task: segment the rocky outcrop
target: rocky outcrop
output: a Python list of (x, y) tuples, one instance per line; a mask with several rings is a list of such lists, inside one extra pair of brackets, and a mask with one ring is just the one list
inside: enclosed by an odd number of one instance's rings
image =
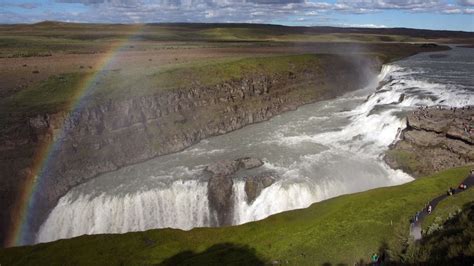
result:
[(221, 160), (207, 166), (205, 170), (209, 172), (215, 176), (228, 176), (234, 174), (239, 168), (239, 160)]
[[(199, 86), (169, 90), (161, 90), (157, 88), (155, 94), (125, 98), (108, 99), (97, 103), (94, 98), (82, 101), (89, 103), (76, 112), (38, 113), (18, 116), (9, 113), (8, 122), (1, 125), (0, 154), (0, 235), (4, 236), (7, 226), (16, 222), (10, 213), (21, 195), (20, 191), (32, 182), (38, 162), (43, 163), (45, 167), (39, 178), (41, 191), (31, 207), (36, 213), (31, 215), (31, 230), (35, 231), (61, 196), (71, 188), (100, 174), (155, 157), (179, 151), (194, 144), (207, 137), (226, 133), (243, 127), (249, 124), (264, 121), (278, 114), (315, 101), (328, 99), (359, 88), (367, 83), (371, 74), (379, 70), (381, 62), (371, 59), (359, 58), (330, 55), (320, 57), (318, 64), (297, 72), (290, 70), (273, 75), (252, 74), (237, 80), (231, 80), (211, 86)], [(243, 167), (252, 167), (259, 163), (251, 161), (242, 161)], [(221, 198), (219, 192), (212, 196), (217, 200)], [(215, 184), (225, 181), (218, 179)], [(50, 145), (53, 141), (58, 145)], [(48, 150), (44, 147), (53, 147)]]
[(214, 218), (212, 222), (212, 226), (218, 226), (231, 225), (233, 216), (232, 217), (233, 209), (233, 180), (232, 176), (228, 175), (213, 175), (208, 182), (208, 197), (211, 213), (211, 217)]
[[(264, 164), (260, 159), (248, 157), (245, 157), (234, 160), (220, 160), (209, 165), (204, 169), (211, 174), (211, 176), (208, 182), (208, 197), (210, 210), (213, 218), (212, 224), (215, 226), (220, 226), (232, 224), (234, 202), (233, 201), (233, 180), (235, 173), (242, 169), (246, 169), (246, 170), (258, 167)], [(263, 181), (263, 177), (261, 183), (263, 182), (268, 186), (271, 185), (267, 180)]]
[(244, 188), (247, 196), (247, 201), (248, 203), (252, 203), (260, 194), (263, 189), (268, 187), (272, 185), (275, 181), (276, 180), (275, 175), (274, 173), (263, 173), (261, 174), (256, 176), (252, 176), (246, 177), (245, 186)]
[(417, 110), (407, 116), (407, 127), (401, 134), (401, 140), (392, 145), (385, 156), (385, 160), (393, 169), (401, 169), (415, 176), (421, 176), (431, 174), (438, 171), (449, 168), (474, 163), (474, 107), (470, 106), (456, 109), (452, 108), (447, 109), (433, 108)]
[(250, 169), (262, 166), (265, 163), (261, 160), (256, 158), (246, 157), (244, 158), (239, 159), (239, 166), (246, 169)]

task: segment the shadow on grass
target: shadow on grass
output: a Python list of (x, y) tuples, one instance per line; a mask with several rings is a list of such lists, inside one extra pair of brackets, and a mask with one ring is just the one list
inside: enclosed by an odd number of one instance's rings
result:
[(265, 262), (257, 256), (255, 250), (247, 246), (233, 244), (231, 243), (220, 243), (222, 244), (217, 244), (210, 247), (205, 251), (198, 253), (191, 251), (184, 251), (173, 256), (164, 261), (159, 265), (232, 265), (265, 265)]

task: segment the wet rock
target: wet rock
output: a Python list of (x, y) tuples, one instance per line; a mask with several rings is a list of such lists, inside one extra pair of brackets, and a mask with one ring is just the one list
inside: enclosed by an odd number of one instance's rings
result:
[(207, 166), (205, 170), (215, 175), (227, 176), (236, 173), (239, 168), (239, 161), (237, 160), (221, 160)]
[(247, 202), (250, 203), (254, 201), (260, 194), (263, 189), (270, 186), (271, 185), (275, 182), (275, 178), (273, 173), (264, 173), (257, 176), (252, 176), (246, 177), (246, 180), (244, 189), (246, 193), (247, 197)]
[(241, 167), (245, 169), (250, 169), (262, 166), (265, 163), (261, 160), (256, 158), (247, 157), (242, 158), (238, 159), (239, 165)]
[(402, 93), (399, 98), (397, 102), (398, 103), (404, 102), (402, 101), (405, 99), (405, 95), (406, 94)]
[(423, 48), (430, 48), (437, 47), (438, 45), (434, 43), (426, 43), (419, 45)]
[[(213, 175), (208, 182), (208, 195), (209, 205), (214, 219), (213, 224), (217, 226), (229, 225), (232, 223), (233, 203), (233, 175), (241, 169), (251, 169), (263, 165), (263, 163), (260, 159), (248, 157), (246, 157), (233, 160), (221, 160), (207, 166), (205, 170)], [(248, 190), (247, 194), (254, 200), (260, 193), (262, 189), (272, 184), (274, 181), (273, 177), (267, 174), (248, 178), (246, 184), (246, 191)]]
[(214, 175), (209, 179), (208, 186), (208, 194), (209, 206), (211, 210), (212, 215), (215, 219), (214, 224), (218, 226), (229, 225), (232, 223), (233, 203), (233, 181), (231, 176), (219, 175)]

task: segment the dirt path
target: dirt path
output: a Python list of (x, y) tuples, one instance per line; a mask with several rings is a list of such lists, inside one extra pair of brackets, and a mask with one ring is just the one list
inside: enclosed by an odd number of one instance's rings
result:
[[(424, 207), (419, 213), (417, 221), (411, 223), (410, 230), (410, 236), (411, 236), (416, 240), (420, 240), (422, 237), (422, 232), (421, 225), (424, 218), (429, 215), (428, 211), (427, 210), (428, 207)], [(448, 193), (441, 195), (431, 200), (427, 206), (431, 205), (432, 209), (433, 212), (439, 202), (448, 197), (450, 197), (446, 194)], [(474, 184), (474, 175), (472, 172), (462, 183), (467, 185), (467, 189), (471, 188)], [(458, 188), (455, 188), (455, 194), (465, 191)]]

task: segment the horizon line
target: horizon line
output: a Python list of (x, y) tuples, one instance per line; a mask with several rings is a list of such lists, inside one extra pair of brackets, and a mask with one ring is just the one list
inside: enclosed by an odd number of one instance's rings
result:
[(474, 31), (460, 30), (438, 29), (415, 28), (403, 27), (363, 27), (363, 25), (359, 26), (343, 25), (297, 25), (288, 25), (272, 23), (262, 23), (240, 22), (135, 22), (128, 23), (100, 22), (84, 22), (72, 21), (50, 20), (41, 21), (32, 23), (20, 23), (22, 22), (10, 23), (0, 22), (0, 26), (32, 25), (36, 25), (50, 23), (74, 24), (103, 25), (121, 25), (125, 26), (142, 25), (187, 25), (185, 24), (192, 25), (249, 25), (272, 26), (294, 28), (329, 28), (352, 29), (382, 30), (398, 29), (405, 30), (419, 30), (423, 31), (444, 32), (453, 32), (474, 33)]

